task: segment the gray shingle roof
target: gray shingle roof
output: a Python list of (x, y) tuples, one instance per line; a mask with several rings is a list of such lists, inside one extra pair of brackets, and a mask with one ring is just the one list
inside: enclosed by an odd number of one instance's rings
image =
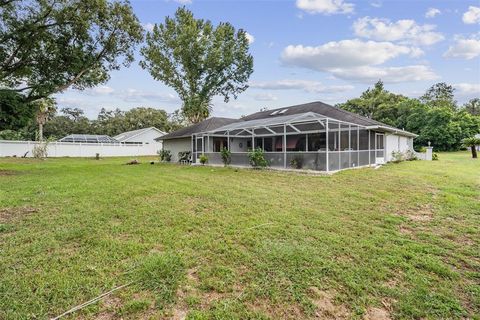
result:
[[(416, 136), (416, 135), (359, 115), (324, 103), (319, 101), (291, 106), (284, 107), (271, 110), (263, 111), (251, 114), (240, 119), (218, 118), (213, 117), (199, 123), (176, 131), (159, 138), (158, 140), (164, 140), (191, 136), (193, 134), (203, 132), (208, 132), (219, 128), (223, 129), (225, 128), (230, 129), (238, 127), (242, 127), (242, 122), (247, 122), (251, 124), (258, 124), (265, 120), (265, 123), (269, 123), (278, 118), (278, 122), (286, 119), (290, 119), (297, 115), (312, 113), (333, 119), (363, 126), (370, 127), (377, 127), (390, 130), (411, 136)], [(235, 125), (227, 126), (233, 123), (237, 123)]]
[[(329, 118), (365, 126), (380, 125), (386, 126), (386, 125), (377, 121), (344, 110), (318, 101), (304, 104), (285, 107), (254, 113), (243, 118), (244, 121), (266, 118), (271, 118), (311, 112), (316, 113)], [(277, 114), (271, 115), (277, 111), (279, 112)]]
[(228, 124), (235, 122), (241, 121), (242, 120), (228, 118), (216, 117), (212, 117), (198, 123), (175, 131), (156, 139), (157, 140), (164, 140), (180, 138), (189, 137), (193, 134), (197, 133), (202, 132), (210, 131)]

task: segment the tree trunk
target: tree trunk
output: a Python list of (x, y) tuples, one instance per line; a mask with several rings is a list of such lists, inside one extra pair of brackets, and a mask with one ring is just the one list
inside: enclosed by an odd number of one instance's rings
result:
[(39, 141), (42, 142), (43, 140), (43, 124), (41, 123), (39, 123), (39, 127), (38, 136)]
[(471, 146), (472, 158), (477, 158), (477, 153), (476, 146), (474, 145)]

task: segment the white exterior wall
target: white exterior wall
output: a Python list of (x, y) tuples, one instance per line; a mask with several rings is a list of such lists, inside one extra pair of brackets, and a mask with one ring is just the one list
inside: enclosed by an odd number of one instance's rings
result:
[[(251, 138), (231, 138), (230, 144), (230, 148), (231, 152), (248, 152), (247, 144), (247, 140), (251, 140)], [(240, 148), (240, 144), (242, 145)]]
[[(49, 157), (95, 157), (96, 153), (99, 153), (101, 157), (126, 156), (133, 156), (156, 155), (158, 151), (162, 149), (162, 143), (136, 145), (118, 144), (96, 143), (82, 143), (60, 142), (48, 142), (47, 155)], [(27, 157), (33, 157), (33, 148), (39, 142), (27, 141), (14, 141), (0, 140), (0, 157), (13, 156), (21, 157), (28, 151)]]
[(185, 138), (173, 139), (163, 141), (163, 149), (171, 151), (172, 157), (171, 161), (174, 162), (178, 162), (178, 154), (179, 152), (188, 151), (192, 151), (192, 141), (190, 137)]
[(140, 134), (129, 139), (125, 140), (125, 142), (140, 142), (148, 144), (153, 144), (157, 143), (158, 145), (158, 141), (153, 140), (160, 137), (164, 135), (160, 133), (159, 132), (153, 129), (149, 130), (144, 132)]
[(409, 150), (413, 151), (413, 138), (392, 134), (386, 134), (385, 139), (385, 159), (387, 162), (392, 160), (392, 152), (396, 151), (397, 152), (399, 151), (404, 153), (405, 152)]

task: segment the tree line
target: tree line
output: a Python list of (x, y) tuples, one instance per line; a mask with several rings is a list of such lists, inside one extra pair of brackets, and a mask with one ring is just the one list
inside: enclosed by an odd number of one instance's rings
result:
[[(57, 140), (70, 134), (93, 134), (115, 136), (121, 133), (134, 130), (151, 127), (155, 127), (166, 132), (177, 130), (185, 125), (184, 120), (178, 111), (170, 114), (162, 110), (146, 107), (137, 107), (127, 111), (123, 111), (119, 109), (109, 110), (102, 108), (96, 118), (92, 120), (85, 116), (84, 111), (78, 108), (62, 108), (59, 112), (52, 110), (45, 115), (45, 119), (42, 129), (44, 138), (51, 140)], [(38, 119), (27, 119), (25, 124), (20, 127), (14, 127), (13, 123), (9, 128), (0, 132), (0, 139), (9, 140), (36, 140), (38, 133)]]
[(445, 83), (438, 83), (430, 87), (420, 98), (411, 98), (390, 92), (385, 89), (382, 81), (378, 81), (373, 87), (366, 90), (358, 97), (337, 105), (341, 108), (381, 122), (419, 135), (413, 140), (416, 147), (425, 146), (430, 142), (434, 149), (440, 151), (452, 151), (462, 148), (462, 140), (480, 133), (480, 98), (475, 98), (460, 107), (454, 97), (454, 87)]

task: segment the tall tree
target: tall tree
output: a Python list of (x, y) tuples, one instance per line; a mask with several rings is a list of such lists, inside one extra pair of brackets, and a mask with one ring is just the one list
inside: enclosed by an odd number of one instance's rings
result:
[(151, 127), (155, 127), (163, 131), (168, 131), (169, 127), (167, 113), (163, 110), (151, 108), (140, 107), (131, 109), (125, 112), (118, 109), (106, 111), (108, 110), (102, 108), (96, 121), (94, 121), (95, 131), (98, 134), (104, 134), (114, 136), (126, 131), (141, 129)]
[(420, 97), (420, 99), (423, 103), (427, 104), (432, 107), (446, 107), (452, 109), (456, 109), (456, 102), (454, 98), (454, 92), (455, 90), (453, 86), (446, 84), (448, 83), (440, 82), (442, 83), (437, 83), (430, 87), (423, 96)]
[(222, 96), (227, 103), (231, 97), (235, 98), (248, 88), (247, 80), (253, 71), (253, 57), (248, 53), (249, 43), (244, 30), (236, 30), (230, 23), (221, 23), (215, 27), (209, 20), (195, 19), (192, 13), (184, 7), (177, 10), (174, 18), (166, 17), (165, 22), (154, 26), (153, 31), (147, 33), (146, 46), (141, 49), (141, 53), (144, 58), (140, 63), (143, 68), (149, 71), (153, 78), (163, 82), (174, 89), (178, 94), (183, 102), (182, 111), (187, 120), (193, 123), (201, 121), (209, 116), (211, 111), (211, 101), (214, 96)]
[(480, 116), (480, 98), (473, 98), (463, 106), (466, 111), (472, 115), (476, 116)]
[(151, 127), (155, 127), (160, 130), (165, 131), (167, 127), (167, 123), (168, 119), (167, 113), (163, 110), (153, 108), (143, 107), (137, 107), (125, 112), (125, 120), (128, 130), (133, 130), (146, 128)]
[(47, 121), (52, 118), (55, 113), (56, 109), (55, 100), (48, 98), (45, 98), (38, 100), (34, 103), (37, 109), (36, 114), (36, 121), (38, 125), (38, 141), (44, 141), (43, 128)]
[(70, 87), (81, 89), (92, 87), (105, 82), (109, 79), (109, 71), (119, 69), (121, 65), (128, 66), (133, 60), (135, 45), (143, 40), (142, 28), (129, 3), (125, 1), (91, 0), (2, 0), (0, 4), (0, 86), (8, 87), (10, 90), (24, 94), (27, 102), (47, 97), (54, 93), (63, 91)]
[(35, 106), (31, 104), (25, 102), (23, 96), (18, 93), (13, 91), (0, 89), (0, 131), (5, 130), (18, 130), (24, 127), (30, 123), (34, 119), (35, 113)]
[(394, 94), (388, 91), (384, 87), (383, 83), (380, 79), (374, 86), (373, 88), (369, 88), (361, 94), (362, 95), (358, 98), (351, 99), (344, 103), (337, 106), (345, 110), (359, 114), (365, 117), (381, 121), (387, 124), (394, 125), (394, 123), (396, 118), (394, 106), (398, 103), (406, 99), (404, 96)]
[(52, 118), (45, 124), (44, 129), (44, 136), (50, 138), (58, 139), (71, 134), (90, 134), (94, 132), (94, 128), (93, 124), (84, 114), (83, 110), (76, 108), (62, 108), (61, 113), (57, 115)]

